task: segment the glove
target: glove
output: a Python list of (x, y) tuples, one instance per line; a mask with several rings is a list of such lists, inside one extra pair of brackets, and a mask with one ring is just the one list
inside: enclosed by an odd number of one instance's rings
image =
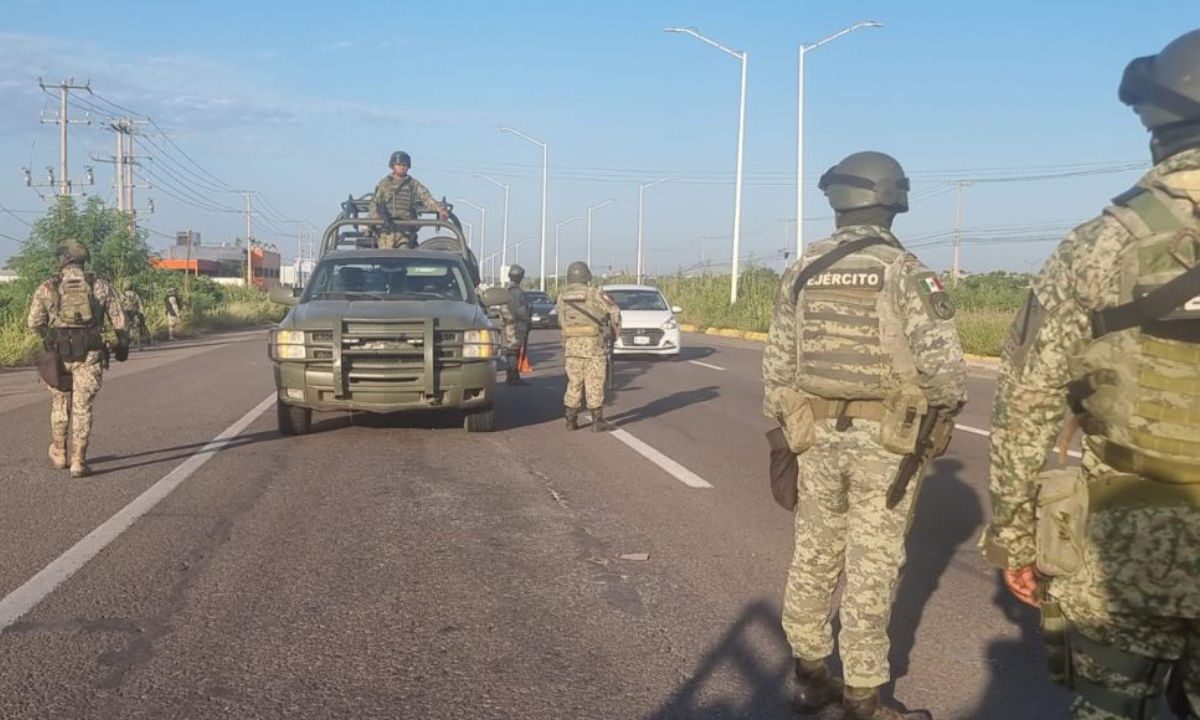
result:
[(114, 357), (119, 362), (125, 362), (128, 358), (130, 347), (130, 337), (128, 331), (117, 331), (117, 344), (114, 350)]

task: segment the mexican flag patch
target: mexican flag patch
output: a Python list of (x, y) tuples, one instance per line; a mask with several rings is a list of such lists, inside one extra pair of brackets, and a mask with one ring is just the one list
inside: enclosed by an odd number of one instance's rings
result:
[(922, 294), (928, 295), (939, 292), (944, 292), (944, 286), (940, 279), (933, 275), (919, 279), (919, 288)]

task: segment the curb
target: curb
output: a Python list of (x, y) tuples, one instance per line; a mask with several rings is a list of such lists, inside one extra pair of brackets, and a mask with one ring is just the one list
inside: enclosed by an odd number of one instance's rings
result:
[[(722, 337), (748, 340), (758, 342), (764, 342), (769, 338), (767, 333), (752, 331), (747, 331), (725, 328), (702, 328), (692, 324), (680, 323), (680, 329), (685, 332), (703, 334)], [(967, 354), (963, 355), (968, 364), (998, 371), (1000, 359), (996, 357)]]

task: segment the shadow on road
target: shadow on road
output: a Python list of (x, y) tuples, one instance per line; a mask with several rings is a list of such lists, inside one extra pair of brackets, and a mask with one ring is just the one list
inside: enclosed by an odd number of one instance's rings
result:
[(640, 407), (629, 410), (609, 418), (613, 423), (627, 424), (660, 416), (691, 405), (708, 401), (714, 399), (719, 396), (719, 386), (711, 385), (705, 387), (676, 392), (656, 399)]
[(934, 462), (932, 469), (922, 483), (912, 529), (906, 541), (907, 561), (900, 577), (890, 625), (891, 649), (889, 658), (894, 678), (902, 677), (908, 673), (909, 658), (925, 609), (959, 547), (974, 537), (983, 521), (983, 511), (977, 495), (959, 476), (965, 465), (957, 459), (944, 457)]
[[(122, 455), (107, 455), (91, 458), (89, 463), (92, 467), (93, 477), (126, 470), (183, 460), (193, 456), (212, 441), (204, 441)], [(221, 447), (219, 451), (224, 451), (250, 445), (283, 439), (279, 433), (273, 430), (237, 436)], [(154, 458), (138, 462), (125, 462), (151, 456)], [(109, 463), (124, 463), (109, 466)]]
[(677, 359), (684, 361), (693, 360), (699, 360), (710, 356), (715, 353), (715, 349), (711, 347), (683, 346)]
[(797, 717), (790, 707), (787, 694), (788, 680), (792, 667), (791, 652), (781, 629), (778, 609), (763, 599), (746, 606), (740, 616), (715, 645), (707, 652), (682, 686), (675, 691), (665, 704), (644, 720), (711, 720), (735, 718), (747, 720), (792, 720)]

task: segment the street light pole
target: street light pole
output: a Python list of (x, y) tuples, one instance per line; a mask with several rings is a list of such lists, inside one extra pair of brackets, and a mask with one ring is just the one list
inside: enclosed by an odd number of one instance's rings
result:
[(520, 246), (528, 242), (532, 242), (532, 238), (528, 238), (515, 243), (512, 247), (514, 250), (515, 255), (514, 264), (519, 264), (519, 250)]
[(586, 261), (590, 269), (592, 262), (592, 216), (593, 212), (613, 203), (614, 199), (609, 199), (599, 204), (591, 207), (587, 208), (587, 230), (586, 253)]
[(807, 53), (856, 30), (863, 28), (881, 28), (883, 24), (875, 21), (864, 21), (844, 28), (814, 43), (799, 45), (798, 54), (797, 98), (797, 146), (796, 211), (796, 259), (800, 258), (803, 252), (803, 157), (805, 57)]
[(639, 184), (638, 219), (637, 251), (636, 262), (636, 282), (641, 285), (643, 274), (644, 202), (644, 191), (650, 187), (667, 181), (673, 178), (669, 177), (664, 177), (650, 182)]
[(584, 219), (580, 216), (575, 216), (559, 222), (555, 224), (555, 231), (554, 276), (555, 280), (554, 285), (556, 292), (559, 287), (559, 270), (560, 266), (559, 261), (560, 231), (563, 226), (571, 222)]
[(509, 204), (510, 186), (506, 184), (502, 183), (487, 175), (482, 173), (476, 173), (476, 176), (488, 181), (504, 190), (504, 204), (502, 238), (502, 245), (500, 253), (500, 261), (502, 267), (507, 265), (508, 233)]
[[(477, 257), (481, 258), (485, 255), (486, 249), (486, 208), (464, 198), (456, 198), (454, 202), (461, 202), (477, 210), (481, 215), (481, 222), (480, 241), (478, 245)], [(481, 274), (485, 268), (480, 268)], [(493, 274), (493, 281), (497, 280)]]
[(499, 131), (513, 134), (531, 143), (541, 147), (543, 159), (542, 166), (542, 190), (541, 213), (541, 245), (539, 283), (539, 289), (544, 292), (545, 288), (547, 215), (548, 191), (548, 143), (533, 138), (515, 129), (507, 127), (500, 127)]
[(664, 29), (667, 32), (687, 34), (726, 53), (741, 62), (741, 73), (737, 151), (735, 185), (734, 216), (731, 268), (731, 286), (730, 303), (736, 303), (738, 294), (740, 238), (743, 181), (745, 122), (748, 52), (743, 51), (735, 51), (701, 34), (694, 28), (673, 27)]

